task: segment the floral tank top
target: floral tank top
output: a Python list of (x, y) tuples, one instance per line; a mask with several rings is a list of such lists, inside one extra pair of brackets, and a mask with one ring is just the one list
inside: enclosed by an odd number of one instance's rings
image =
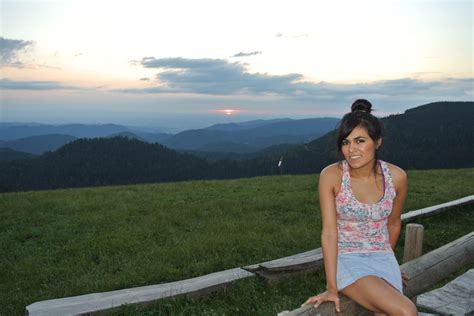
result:
[(384, 188), (384, 196), (377, 202), (372, 204), (359, 202), (355, 197), (352, 191), (350, 177), (348, 161), (342, 160), (343, 172), (341, 187), (335, 199), (337, 218), (338, 240), (338, 253), (373, 252), (393, 252), (390, 244), (387, 223), (387, 218), (391, 213), (394, 199), (396, 195), (392, 179), (391, 173), (386, 162), (378, 160), (382, 172)]

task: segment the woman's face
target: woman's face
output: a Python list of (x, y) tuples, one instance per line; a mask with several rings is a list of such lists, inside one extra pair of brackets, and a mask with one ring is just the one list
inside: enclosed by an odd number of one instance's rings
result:
[(375, 142), (370, 137), (366, 128), (360, 125), (359, 125), (352, 130), (352, 131), (342, 142), (341, 146), (341, 150), (344, 157), (351, 167), (352, 168), (360, 168), (368, 164), (372, 165), (375, 157), (375, 153), (376, 149), (380, 146), (382, 140), (380, 139)]

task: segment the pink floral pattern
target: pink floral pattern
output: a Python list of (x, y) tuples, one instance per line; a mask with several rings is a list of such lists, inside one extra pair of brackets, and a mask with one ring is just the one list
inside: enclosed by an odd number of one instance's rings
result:
[(391, 213), (393, 205), (393, 201), (396, 195), (392, 180), (392, 176), (386, 162), (378, 160), (383, 173), (384, 191), (384, 196), (376, 203), (370, 204), (366, 203), (362, 203), (357, 200), (352, 192), (348, 162), (342, 160), (343, 170), (343, 176), (340, 190), (335, 200), (336, 204), (338, 236), (338, 245), (339, 253), (366, 252), (392, 252), (389, 237), (387, 225), (387, 218)]

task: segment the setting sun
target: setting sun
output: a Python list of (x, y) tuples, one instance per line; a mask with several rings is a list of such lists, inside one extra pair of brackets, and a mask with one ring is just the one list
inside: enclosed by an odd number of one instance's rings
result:
[(230, 116), (235, 114), (239, 112), (240, 112), (240, 110), (227, 108), (228, 109), (222, 109), (212, 110), (209, 112), (215, 112), (224, 114)]

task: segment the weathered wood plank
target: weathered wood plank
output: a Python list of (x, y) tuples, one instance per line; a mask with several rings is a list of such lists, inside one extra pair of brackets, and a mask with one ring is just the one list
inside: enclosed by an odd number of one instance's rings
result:
[(422, 252), (424, 229), (423, 225), (410, 223), (406, 227), (405, 241), (404, 250), (403, 263), (407, 262), (420, 256)]
[[(278, 259), (256, 264), (243, 267), (243, 269), (254, 273), (271, 281), (275, 281), (279, 279), (291, 276), (293, 274), (312, 272), (322, 268), (323, 262), (322, 251), (320, 247), (306, 252)], [(409, 212), (402, 215), (402, 221), (408, 222), (422, 216), (428, 216), (437, 214), (452, 208), (472, 203), (474, 202), (474, 195), (470, 195), (462, 198), (445, 203)]]
[[(319, 248), (299, 254), (254, 265), (214, 273), (201, 277), (169, 283), (114, 291), (110, 292), (89, 294), (80, 296), (57, 299), (33, 303), (25, 308), (28, 315), (66, 315), (99, 314), (126, 304), (135, 304), (144, 305), (153, 303), (160, 299), (165, 298), (184, 296), (196, 296), (203, 295), (227, 286), (235, 280), (252, 276), (254, 271), (267, 278), (277, 278), (290, 276), (295, 273), (308, 272), (320, 269), (323, 264), (322, 250)], [(436, 214), (456, 206), (472, 203), (474, 199), (474, 194), (467, 197), (446, 203), (407, 213), (401, 216), (403, 221), (410, 221), (420, 216), (426, 216)], [(415, 279), (416, 269), (409, 267), (410, 275)], [(468, 260), (472, 261), (472, 249), (470, 248), (471, 255)], [(319, 308), (327, 308), (322, 306)]]
[(243, 267), (241, 268), (250, 272), (255, 272), (263, 269), (264, 266), (267, 270), (282, 271), (291, 270), (291, 266), (296, 265), (305, 264), (314, 260), (319, 260), (320, 255), (322, 255), (322, 251), (321, 248), (319, 248), (301, 253), (294, 255), (285, 257), (248, 266)]
[(320, 270), (323, 264), (322, 248), (318, 248), (313, 250), (296, 255), (270, 261), (242, 268), (246, 270), (251, 271), (264, 279), (270, 283), (275, 283), (289, 277), (294, 277), (295, 275), (309, 273), (315, 271)]
[[(474, 261), (474, 231), (456, 240), (426, 254), (402, 265), (400, 269), (407, 274), (409, 278), (407, 287), (404, 288), (404, 294), (410, 298), (427, 290), (435, 284), (463, 266)], [(320, 304), (317, 310), (310, 305), (301, 307), (292, 311), (286, 311), (281, 316), (291, 316), (328, 315), (335, 315), (334, 306), (332, 302)], [(365, 311), (353, 301), (345, 297), (344, 300), (344, 310), (341, 305), (342, 313), (336, 314), (340, 316), (349, 315), (364, 315)], [(361, 309), (356, 312), (352, 310)]]
[(442, 287), (426, 293), (419, 295), (418, 298), (417, 306), (431, 312), (446, 314), (465, 315), (474, 313), (474, 269), (470, 269), (470, 270)]
[(48, 300), (34, 303), (26, 307), (26, 311), (27, 315), (37, 316), (99, 314), (112, 310), (126, 304), (147, 305), (164, 298), (179, 297), (192, 297), (204, 295), (227, 286), (237, 280), (253, 276), (254, 274), (239, 268), (235, 268), (198, 277), (169, 283), (113, 291), (109, 292), (97, 293), (65, 298)]
[(404, 294), (409, 297), (413, 297), (426, 291), (432, 286), (465, 265), (474, 262), (474, 231), (464, 236), (424, 255), (401, 265), (401, 270), (406, 273), (409, 279), (407, 287), (404, 288)]
[(459, 199), (444, 203), (416, 210), (405, 213), (401, 215), (402, 222), (409, 222), (415, 220), (416, 218), (438, 214), (450, 209), (464, 205), (470, 204), (474, 202), (474, 195), (470, 195)]
[[(423, 225), (411, 223), (406, 225), (406, 229), (404, 249), (403, 263), (410, 261), (422, 255), (423, 240), (424, 234), (424, 229)], [(416, 304), (417, 300), (417, 295), (411, 298), (412, 302)]]
[(321, 304), (317, 309), (313, 307), (314, 304), (305, 305), (297, 309), (290, 311), (284, 311), (279, 313), (278, 316), (317, 316), (321, 315), (328, 316), (355, 316), (353, 315), (362, 316), (372, 316), (374, 312), (367, 310), (343, 294), (339, 294), (341, 312), (337, 313), (335, 309), (334, 303), (330, 302)]

